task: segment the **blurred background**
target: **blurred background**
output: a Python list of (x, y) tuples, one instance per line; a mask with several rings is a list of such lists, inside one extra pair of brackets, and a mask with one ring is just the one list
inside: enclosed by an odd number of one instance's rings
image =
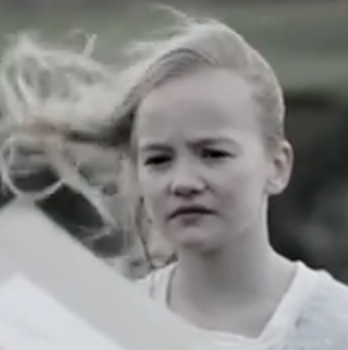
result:
[[(269, 60), (279, 77), (285, 91), (287, 107), (287, 133), (295, 148), (296, 162), (291, 184), (284, 194), (272, 200), (270, 213), (271, 239), (277, 250), (292, 259), (301, 259), (314, 268), (325, 268), (342, 281), (348, 283), (348, 28), (348, 1), (290, 0), (173, 0), (164, 2), (195, 15), (213, 16), (222, 19), (241, 33)], [(138, 39), (153, 27), (159, 28), (167, 21), (151, 11), (145, 16), (148, 1), (86, 0), (0, 0), (0, 52), (5, 46), (10, 36), (24, 30), (39, 31), (53, 38), (67, 32), (80, 31), (98, 34), (97, 53), (102, 60), (114, 64), (120, 44), (130, 39)], [(82, 240), (101, 225), (90, 205), (71, 190), (66, 188), (38, 205), (51, 218), (73, 235)], [(145, 255), (139, 240), (124, 239), (126, 232), (116, 232), (111, 236), (100, 239), (89, 246), (95, 253), (113, 263), (123, 273), (132, 278), (144, 274), (147, 268)], [(149, 250), (155, 263), (163, 263), (171, 254), (170, 248), (158, 234), (151, 232), (149, 240)], [(30, 179), (30, 186), (38, 186), (51, 181), (55, 176), (48, 171)], [(5, 206), (12, 199), (6, 190), (1, 196), (1, 205)], [(0, 231), (1, 227), (1, 212), (0, 208)]]

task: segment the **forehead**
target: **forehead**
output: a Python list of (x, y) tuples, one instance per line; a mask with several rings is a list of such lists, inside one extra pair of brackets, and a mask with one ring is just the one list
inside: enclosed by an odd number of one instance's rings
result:
[(181, 78), (170, 81), (150, 93), (142, 102), (138, 110), (135, 134), (138, 145), (141, 146), (145, 143), (174, 141), (182, 138), (190, 140), (194, 138), (212, 138), (227, 137), (234, 133), (241, 132), (258, 132), (258, 125), (256, 121), (256, 110), (251, 87), (240, 75), (223, 70), (206, 70)]

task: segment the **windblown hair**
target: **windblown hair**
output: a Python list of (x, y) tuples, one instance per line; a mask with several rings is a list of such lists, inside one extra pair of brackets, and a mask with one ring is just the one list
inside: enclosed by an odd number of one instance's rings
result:
[[(274, 73), (266, 61), (236, 32), (224, 24), (214, 20), (196, 20), (176, 11), (171, 11), (176, 23), (161, 39), (137, 43), (124, 48), (132, 64), (119, 70), (107, 66), (92, 58), (89, 47), (81, 52), (44, 45), (37, 40), (27, 36), (21, 36), (5, 52), (1, 60), (0, 75), (0, 92), (2, 116), (0, 134), (1, 139), (0, 166), (2, 181), (17, 196), (29, 196), (35, 199), (49, 196), (63, 184), (70, 186), (91, 202), (109, 225), (124, 225), (129, 229), (140, 229), (146, 221), (139, 194), (136, 190), (132, 161), (133, 127), (139, 105), (149, 92), (172, 79), (206, 68), (219, 68), (237, 72), (250, 83), (253, 89), (253, 96), (259, 107), (260, 124), (265, 134), (265, 141), (273, 141), (283, 137), (284, 106), (282, 92)], [(59, 181), (46, 189), (33, 193), (24, 193), (16, 184), (16, 178), (37, 170), (43, 166), (49, 166), (57, 175)], [(96, 181), (88, 181), (84, 174), (89, 171), (98, 176)], [(112, 183), (117, 189), (109, 195), (104, 190)], [(116, 205), (117, 209), (111, 216), (108, 204), (110, 197), (112, 205)]]

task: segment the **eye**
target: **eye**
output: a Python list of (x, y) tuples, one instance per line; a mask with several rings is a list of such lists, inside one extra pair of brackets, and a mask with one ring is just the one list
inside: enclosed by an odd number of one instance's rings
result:
[(160, 155), (156, 155), (147, 157), (144, 162), (145, 165), (150, 166), (159, 166), (164, 165), (170, 162), (172, 157), (169, 155), (162, 154)]
[(203, 149), (201, 152), (201, 156), (206, 159), (214, 159), (218, 160), (219, 159), (223, 159), (231, 156), (232, 155), (228, 152), (223, 150), (211, 149)]

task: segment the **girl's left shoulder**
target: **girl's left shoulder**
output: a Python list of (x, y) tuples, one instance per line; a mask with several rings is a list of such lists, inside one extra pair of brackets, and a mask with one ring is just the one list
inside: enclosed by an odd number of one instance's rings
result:
[(304, 343), (309, 342), (310, 344), (315, 343), (318, 350), (326, 348), (321, 346), (325, 343), (333, 349), (348, 349), (348, 286), (332, 277), (329, 273), (322, 271), (316, 271), (317, 279), (312, 291), (297, 321), (297, 336)]

